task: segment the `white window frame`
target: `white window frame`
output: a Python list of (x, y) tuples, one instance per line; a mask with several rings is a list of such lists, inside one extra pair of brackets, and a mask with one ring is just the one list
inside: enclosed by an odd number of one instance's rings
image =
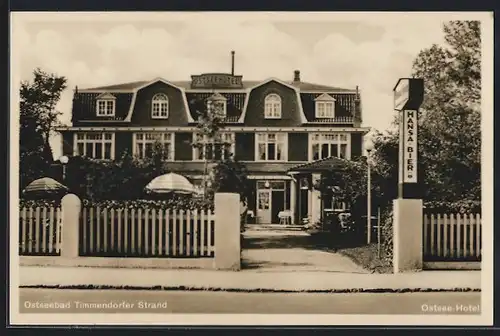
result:
[[(207, 135), (203, 135), (203, 141), (202, 139), (203, 147), (198, 149), (196, 146), (193, 146), (192, 153), (192, 161), (199, 162), (205, 162), (206, 152), (207, 146), (215, 146), (217, 142), (216, 139), (212, 140), (208, 139)], [(222, 138), (226, 138), (223, 140), (229, 140), (231, 143), (229, 150), (234, 157), (235, 153), (235, 132), (222, 132), (218, 135)], [(197, 132), (193, 132), (193, 137), (192, 139), (193, 143), (197, 143), (199, 141), (198, 138), (202, 135)], [(199, 158), (199, 151), (202, 150), (203, 152), (202, 158)], [(222, 159), (225, 159), (223, 152)]]
[[(169, 145), (168, 154), (170, 155), (164, 161), (175, 161), (175, 132), (133, 132), (133, 156), (141, 158), (146, 158), (145, 151), (146, 153), (146, 144), (153, 144), (159, 140), (163, 144), (168, 143)], [(142, 147), (139, 154), (139, 145), (142, 145)], [(166, 137), (169, 136), (169, 139)]]
[[(115, 133), (111, 132), (78, 132), (74, 133), (74, 137), (73, 156), (78, 156), (79, 155), (99, 160), (115, 160)], [(101, 144), (102, 147), (101, 152), (101, 158), (96, 157), (96, 144)], [(111, 144), (110, 153), (110, 158), (105, 158), (105, 150), (106, 144)], [(87, 146), (88, 142), (92, 144), (92, 154), (90, 157), (87, 151)], [(83, 154), (78, 150), (79, 144), (83, 144)], [(89, 138), (91, 136), (97, 136), (100, 135), (101, 139), (97, 139)]]
[[(309, 133), (309, 153), (308, 157), (310, 162), (322, 159), (322, 150), (323, 144), (333, 145), (337, 145), (337, 155), (333, 155), (330, 152), (328, 156), (334, 156), (340, 158), (341, 149), (341, 145), (346, 145), (346, 155), (345, 159), (351, 160), (351, 134), (347, 132), (337, 132), (333, 133), (319, 132)], [(314, 159), (313, 147), (316, 143), (319, 148), (319, 155), (318, 159)], [(331, 146), (328, 146), (328, 151), (331, 152)]]
[(335, 118), (335, 103), (332, 101), (316, 101), (316, 118), (325, 118), (331, 119)]
[[(163, 93), (158, 93), (153, 96), (153, 97), (151, 101), (151, 118), (154, 119), (168, 119), (169, 115), (169, 100), (167, 95)], [(158, 110), (154, 110), (156, 106), (158, 106)]]
[[(113, 117), (115, 116), (116, 104), (116, 98), (100, 98), (102, 99), (97, 99), (96, 104), (96, 115), (100, 117)], [(108, 109), (109, 105), (111, 105), (111, 111), (109, 114)], [(105, 107), (102, 113), (101, 107), (101, 105)]]
[[(284, 162), (288, 161), (288, 133), (284, 132), (256, 132), (255, 135), (255, 154), (254, 152), (256, 162)], [(279, 142), (283, 144), (282, 157), (278, 161), (277, 159), (271, 160), (267, 159), (269, 158), (269, 143), (273, 142), (277, 143)], [(265, 159), (261, 159), (259, 153), (259, 144), (265, 143)], [(276, 137), (276, 141), (270, 140), (270, 136), (274, 135)], [(277, 146), (275, 146), (275, 158), (277, 151)], [(278, 138), (281, 137), (281, 138), (278, 142)]]
[(315, 99), (315, 117), (319, 119), (334, 119), (335, 117), (335, 105), (336, 99), (330, 95), (326, 93), (324, 93)]
[(330, 209), (336, 211), (345, 211), (349, 210), (349, 207), (347, 203), (346, 202), (342, 202), (335, 200), (335, 198), (333, 195), (326, 200), (325, 201), (324, 205), (325, 209)]
[(282, 117), (282, 101), (281, 97), (277, 94), (275, 93), (271, 93), (266, 96), (264, 102), (264, 113), (265, 119), (281, 119)]

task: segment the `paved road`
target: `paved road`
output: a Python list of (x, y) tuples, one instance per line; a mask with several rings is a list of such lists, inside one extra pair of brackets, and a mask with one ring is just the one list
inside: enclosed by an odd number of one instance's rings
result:
[[(480, 292), (468, 292), (400, 293), (351, 293), (347, 294), (321, 293), (247, 293), (196, 291), (148, 291), (126, 290), (78, 290), (56, 289), (20, 289), (20, 313), (49, 313), (91, 313), (95, 312), (106, 313), (214, 313), (280, 314), (298, 314), (302, 313), (319, 314), (444, 314), (463, 314), (480, 313)], [(55, 307), (57, 302), (59, 308)]]

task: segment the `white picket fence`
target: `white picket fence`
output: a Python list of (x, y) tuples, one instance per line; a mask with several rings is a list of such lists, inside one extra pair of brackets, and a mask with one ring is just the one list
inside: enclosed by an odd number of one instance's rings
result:
[(214, 226), (215, 218), (213, 212), (204, 210), (171, 210), (167, 209), (83, 207), (80, 224), (80, 256), (147, 257), (214, 257)]
[(480, 214), (442, 214), (424, 213), (423, 233), (424, 235), (424, 261), (481, 261), (481, 218)]
[(20, 207), (19, 218), (19, 255), (60, 255), (61, 233), (61, 208), (52, 206), (26, 207)]

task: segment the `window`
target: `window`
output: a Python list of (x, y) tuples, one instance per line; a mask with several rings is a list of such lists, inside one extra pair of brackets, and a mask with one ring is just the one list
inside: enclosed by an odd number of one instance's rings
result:
[(335, 98), (325, 93), (320, 96), (316, 99), (316, 118), (335, 118)]
[(276, 119), (281, 118), (281, 113), (282, 115), (281, 108), (282, 110), (281, 100), (280, 96), (276, 94), (270, 94), (266, 96), (265, 101), (265, 118), (268, 119)]
[(262, 161), (287, 161), (287, 133), (257, 133), (257, 144), (256, 148), (257, 152), (256, 159)]
[(114, 116), (115, 114), (115, 102), (116, 98), (113, 95), (109, 94), (103, 94), (99, 96), (98, 95), (96, 106), (96, 112), (97, 116)]
[(217, 113), (221, 116), (219, 117), (225, 118), (227, 114), (227, 100), (225, 97), (218, 93), (217, 93), (207, 99), (207, 109), (209, 113)]
[(97, 116), (114, 116), (115, 114), (115, 101), (113, 100), (99, 100), (98, 103), (97, 112)]
[(151, 117), (154, 119), (164, 119), (168, 118), (169, 114), (169, 108), (168, 103), (169, 103), (167, 95), (163, 94), (164, 93), (159, 93), (154, 96), (152, 100), (152, 104)]
[(155, 144), (159, 144), (163, 147), (164, 160), (173, 160), (174, 154), (174, 133), (166, 133), (154, 132), (152, 133), (134, 133), (134, 150), (133, 155), (142, 158), (146, 158), (152, 156)]
[(193, 160), (197, 161), (210, 160), (220, 160), (225, 159), (235, 152), (235, 140), (234, 133), (223, 132), (214, 139), (209, 139), (208, 136), (202, 134), (196, 133), (193, 134)]
[(326, 209), (330, 209), (338, 211), (345, 211), (349, 209), (349, 207), (347, 203), (341, 201), (334, 196), (333, 196), (325, 199), (324, 208)]
[(348, 148), (350, 138), (349, 134), (343, 133), (312, 133), (311, 136), (311, 157), (310, 157), (313, 161), (326, 158), (332, 156), (346, 159), (350, 159), (350, 154)]
[(76, 140), (75, 138), (74, 155), (77, 156), (83, 156), (96, 159), (114, 159), (114, 133), (75, 133)]

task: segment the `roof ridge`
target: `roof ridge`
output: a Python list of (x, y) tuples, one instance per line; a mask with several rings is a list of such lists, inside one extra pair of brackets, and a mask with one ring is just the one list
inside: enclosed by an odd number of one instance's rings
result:
[[(298, 82), (276, 78), (282, 82), (295, 87), (302, 90), (309, 91), (314, 91), (319, 90), (318, 93), (325, 93), (320, 91), (328, 90), (337, 91), (349, 91), (355, 92), (355, 89), (349, 89), (325, 84), (321, 84), (313, 82), (303, 81)], [(113, 90), (120, 90), (122, 86), (131, 86), (127, 89), (123, 88), (123, 90), (132, 90), (146, 83), (150, 82), (155, 79), (148, 80), (137, 80), (97, 86), (82, 88), (81, 91), (104, 90), (108, 89)], [(245, 80), (243, 78), (242, 83), (250, 85), (264, 82), (267, 79), (263, 79), (257, 80), (253, 79)], [(171, 83), (176, 84), (180, 84), (185, 85), (191, 81), (189, 80), (172, 80)], [(313, 86), (313, 88), (302, 88), (300, 85)], [(314, 86), (318, 87), (315, 90)]]

